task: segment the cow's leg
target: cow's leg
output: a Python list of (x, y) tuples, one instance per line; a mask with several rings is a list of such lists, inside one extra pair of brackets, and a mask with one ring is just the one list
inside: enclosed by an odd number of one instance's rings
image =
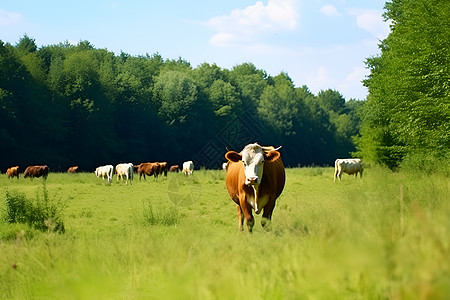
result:
[(240, 205), (237, 205), (237, 212), (238, 220), (239, 230), (241, 231), (245, 230), (243, 228), (244, 218), (243, 213), (241, 209)]
[(247, 222), (247, 226), (250, 233), (252, 232), (252, 229), (254, 225), (254, 219), (252, 213), (252, 209), (249, 203), (248, 202), (247, 204), (245, 192), (243, 196), (239, 199), (240, 205), (241, 208), (244, 216)]
[(268, 202), (264, 208), (263, 214), (262, 216), (261, 223), (262, 227), (267, 228), (266, 225), (269, 225), (270, 223), (274, 207), (275, 207), (275, 199), (269, 198)]

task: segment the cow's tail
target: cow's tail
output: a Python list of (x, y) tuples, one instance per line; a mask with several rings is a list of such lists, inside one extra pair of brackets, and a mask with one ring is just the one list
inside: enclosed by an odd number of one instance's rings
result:
[(114, 170), (114, 168), (110, 168), (109, 171), (108, 178), (109, 184), (111, 184), (113, 176)]
[(336, 177), (338, 176), (339, 170), (339, 159), (336, 159), (335, 162), (335, 168), (334, 177), (334, 181), (336, 181)]
[(132, 164), (131, 167), (129, 169), (129, 177), (130, 183), (131, 185), (131, 181), (133, 180), (134, 169), (134, 167)]

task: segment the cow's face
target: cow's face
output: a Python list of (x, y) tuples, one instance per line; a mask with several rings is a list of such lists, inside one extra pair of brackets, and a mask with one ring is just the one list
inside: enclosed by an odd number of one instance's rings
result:
[(279, 152), (274, 150), (270, 151), (265, 151), (260, 145), (256, 144), (249, 144), (239, 153), (232, 151), (227, 152), (226, 156), (227, 160), (235, 162), (242, 161), (244, 167), (245, 179), (245, 185), (258, 186), (261, 182), (263, 174), (265, 160), (271, 162), (279, 158), (280, 154)]

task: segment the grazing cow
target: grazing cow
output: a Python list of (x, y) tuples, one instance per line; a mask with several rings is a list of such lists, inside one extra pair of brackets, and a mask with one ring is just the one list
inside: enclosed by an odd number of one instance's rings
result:
[(168, 163), (166, 162), (160, 162), (158, 163), (160, 167), (159, 170), (159, 175), (164, 174), (164, 177), (167, 178), (168, 167)]
[(139, 168), (140, 164), (136, 164), (138, 165), (134, 165), (133, 168), (135, 173), (137, 173)]
[(110, 185), (112, 180), (113, 174), (113, 166), (111, 165), (107, 165), (103, 166), (97, 167), (95, 173), (98, 179), (99, 178), (101, 177), (104, 181), (105, 177), (106, 177)]
[(16, 176), (18, 180), (19, 178), (20, 169), (19, 166), (16, 166), (8, 168), (6, 173), (7, 173), (8, 178), (12, 178)]
[(240, 153), (233, 151), (228, 151), (225, 156), (228, 161), (228, 168), (226, 178), (226, 186), (230, 197), (237, 205), (237, 212), (239, 229), (243, 230), (244, 217), (247, 221), (247, 226), (250, 233), (254, 224), (254, 219), (252, 213), (252, 208), (257, 215), (264, 209), (261, 222), (263, 228), (271, 219), (276, 200), (282, 192), (285, 184), (285, 171), (280, 152), (272, 146), (267, 147), (263, 147), (256, 143), (247, 145)]
[(179, 165), (172, 165), (169, 169), (170, 172), (177, 172), (178, 174), (179, 170)]
[(34, 166), (28, 166), (25, 170), (24, 174), (24, 178), (31, 177), (29, 178), (40, 177), (42, 176), (45, 179), (47, 179), (48, 173), (48, 166), (46, 165), (36, 165)]
[(67, 171), (67, 173), (77, 173), (79, 168), (78, 166), (71, 166), (73, 167), (69, 167)]
[(362, 177), (363, 169), (363, 167), (361, 159), (336, 159), (335, 164), (334, 182), (338, 176), (340, 181), (341, 180), (342, 172), (344, 172), (350, 175), (355, 174), (355, 179), (357, 176), (358, 172), (360, 173), (360, 177)]
[(222, 165), (222, 169), (226, 172), (228, 167), (228, 162), (224, 162)]
[(156, 180), (159, 174), (160, 165), (156, 162), (152, 163), (148, 162), (146, 163), (141, 163), (139, 166), (138, 170), (139, 176), (139, 180), (141, 180), (141, 177), (144, 176), (144, 180), (146, 180), (146, 175), (151, 176), (153, 175), (155, 179)]
[(194, 165), (192, 161), (187, 161), (183, 163), (183, 166), (182, 173), (186, 175), (187, 176), (191, 175), (193, 174), (194, 166)]
[(126, 180), (126, 184), (128, 184), (128, 180), (130, 180), (130, 184), (132, 183), (133, 177), (133, 164), (131, 163), (121, 163), (116, 166), (117, 181), (119, 181), (119, 177), (122, 181), (124, 176)]

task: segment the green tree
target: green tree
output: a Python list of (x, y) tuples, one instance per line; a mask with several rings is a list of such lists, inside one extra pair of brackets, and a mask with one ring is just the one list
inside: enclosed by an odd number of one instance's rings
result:
[(396, 0), (386, 3), (385, 18), (392, 20), (391, 33), (380, 45), (381, 56), (369, 58), (366, 62), (371, 72), (364, 84), (368, 87), (369, 93), (363, 116), (362, 136), (358, 141), (358, 147), (362, 155), (378, 163), (384, 164), (391, 168), (396, 168), (402, 160), (413, 157), (417, 158), (424, 157), (449, 158), (450, 140), (450, 41), (450, 5), (448, 1), (426, 0), (405, 1)]
[(219, 79), (214, 81), (214, 82), (209, 89), (209, 101), (211, 102), (214, 112), (217, 117), (225, 117), (228, 119), (235, 117), (240, 114), (242, 104), (238, 94), (235, 87), (229, 83), (225, 82), (221, 79)]

